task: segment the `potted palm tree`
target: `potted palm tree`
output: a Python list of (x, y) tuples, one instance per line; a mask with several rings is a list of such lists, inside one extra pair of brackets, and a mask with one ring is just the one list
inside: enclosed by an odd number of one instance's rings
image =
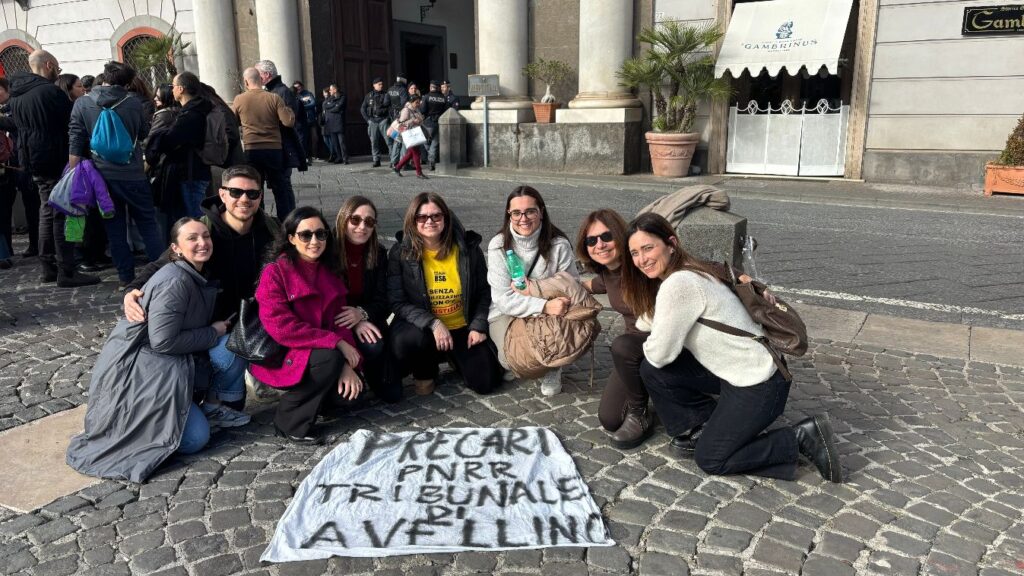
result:
[(986, 196), (990, 196), (993, 192), (1019, 194), (1024, 194), (1024, 116), (1022, 116), (1016, 127), (1009, 136), (1005, 146), (997, 162), (991, 162), (986, 165), (986, 171), (984, 192)]
[(652, 121), (652, 131), (646, 133), (654, 175), (680, 178), (686, 175), (701, 134), (692, 131), (699, 104), (703, 101), (718, 101), (728, 99), (732, 91), (727, 80), (714, 78), (714, 65), (713, 48), (724, 34), (715, 24), (693, 25), (671, 21), (644, 28), (638, 36), (639, 41), (652, 45), (643, 55), (625, 61), (618, 72), (621, 85), (631, 88), (649, 90), (653, 96), (655, 116)]
[(561, 105), (551, 91), (551, 87), (565, 79), (572, 71), (568, 64), (559, 60), (548, 60), (538, 57), (535, 61), (530, 63), (522, 69), (522, 74), (530, 79), (542, 81), (546, 86), (546, 92), (539, 102), (534, 102), (533, 107), (537, 123), (550, 123), (554, 121), (555, 110)]

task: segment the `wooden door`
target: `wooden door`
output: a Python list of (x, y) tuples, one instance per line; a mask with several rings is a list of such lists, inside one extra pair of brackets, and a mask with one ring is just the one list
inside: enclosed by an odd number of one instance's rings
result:
[(316, 92), (318, 99), (323, 88), (335, 82), (348, 96), (345, 142), (349, 156), (370, 154), (367, 126), (359, 111), (364, 96), (371, 88), (370, 82), (375, 75), (384, 78), (386, 87), (391, 84), (391, 11), (390, 0), (336, 0), (309, 3), (312, 31), (314, 72), (317, 81)]

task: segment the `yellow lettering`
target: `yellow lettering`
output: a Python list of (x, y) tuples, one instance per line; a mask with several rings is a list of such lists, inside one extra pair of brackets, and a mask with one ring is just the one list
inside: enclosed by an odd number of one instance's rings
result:
[(978, 15), (991, 16), (993, 11), (989, 10), (983, 10), (974, 13), (971, 21), (972, 27), (976, 30), (983, 30), (987, 29), (992, 26), (993, 22), (989, 19), (985, 19), (979, 22)]

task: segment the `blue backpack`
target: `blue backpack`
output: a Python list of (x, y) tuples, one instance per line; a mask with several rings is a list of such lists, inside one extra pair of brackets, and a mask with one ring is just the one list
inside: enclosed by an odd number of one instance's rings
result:
[(132, 160), (135, 144), (119, 115), (115, 112), (115, 108), (132, 96), (130, 94), (109, 108), (102, 107), (91, 135), (90, 145), (93, 156), (113, 164), (128, 165)]

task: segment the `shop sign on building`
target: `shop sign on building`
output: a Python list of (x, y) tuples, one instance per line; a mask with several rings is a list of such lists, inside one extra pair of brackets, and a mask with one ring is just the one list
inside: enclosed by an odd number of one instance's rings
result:
[(1005, 6), (971, 7), (965, 7), (962, 31), (962, 35), (971, 35), (1024, 34), (1024, 5), (1009, 5)]

